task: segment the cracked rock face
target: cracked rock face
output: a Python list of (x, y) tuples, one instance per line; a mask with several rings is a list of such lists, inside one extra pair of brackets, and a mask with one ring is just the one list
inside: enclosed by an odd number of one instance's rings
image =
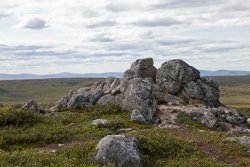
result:
[[(198, 107), (185, 106), (181, 105), (179, 106), (165, 106), (164, 109), (170, 112), (175, 111), (175, 113), (182, 112), (186, 114), (188, 116), (193, 120), (198, 122), (211, 129), (213, 129), (219, 131), (232, 131), (243, 128), (246, 128), (247, 124), (247, 118), (246, 116), (226, 107), (212, 108), (205, 108), (207, 107), (202, 105)], [(160, 117), (164, 117), (164, 113), (160, 115)]]
[(108, 165), (109, 163), (113, 163), (117, 166), (126, 167), (133, 167), (131, 166), (137, 167), (141, 167), (143, 166), (142, 161), (139, 150), (137, 146), (137, 140), (134, 138), (126, 138), (125, 136), (121, 135), (109, 135), (105, 137), (99, 142), (99, 143), (96, 148), (97, 149), (97, 153), (95, 157), (96, 161), (102, 164)]
[(184, 84), (186, 84), (191, 81), (196, 81), (200, 76), (200, 72), (196, 69), (193, 67), (188, 65), (188, 64), (181, 60), (175, 59), (177, 60), (171, 60), (166, 62), (162, 64), (162, 66), (158, 69), (157, 74), (156, 80), (158, 85), (160, 86), (170, 94), (176, 95), (177, 94), (182, 90)]
[(157, 83), (165, 92), (182, 97), (188, 103), (197, 100), (210, 107), (216, 107), (220, 106), (220, 102), (219, 101), (220, 95), (219, 86), (217, 82), (210, 78), (206, 77), (200, 77), (200, 73), (198, 70), (181, 60), (171, 60), (167, 62), (166, 62), (158, 69), (157, 74)]
[(139, 59), (135, 61), (127, 71), (125, 71), (123, 78), (121, 82), (121, 92), (125, 92), (128, 86), (129, 79), (130, 80), (136, 78), (141, 78), (143, 79), (148, 78), (152, 78), (155, 83), (156, 79), (156, 74), (157, 70), (154, 66), (153, 67), (154, 63), (152, 58), (147, 58), (145, 59)]
[(136, 120), (137, 117), (139, 121), (145, 122), (149, 122), (152, 120), (155, 113), (157, 109), (157, 104), (154, 96), (152, 91), (152, 87), (151, 83), (147, 81), (140, 78), (136, 78), (129, 81), (129, 85), (124, 95), (123, 108), (125, 110), (132, 112), (131, 116), (132, 120)]

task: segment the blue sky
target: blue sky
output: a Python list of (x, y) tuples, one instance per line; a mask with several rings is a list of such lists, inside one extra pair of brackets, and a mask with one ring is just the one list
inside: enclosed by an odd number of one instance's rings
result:
[(153, 57), (158, 68), (163, 62), (172, 59), (182, 59), (199, 69), (212, 70), (224, 69), (241, 70), (250, 70), (250, 1), (242, 0), (142, 0), (59, 0), (55, 1), (47, 0), (0, 0), (0, 73), (29, 73), (44, 74), (66, 72), (86, 73), (95, 72), (123, 71), (129, 68), (130, 63), (139, 58)]

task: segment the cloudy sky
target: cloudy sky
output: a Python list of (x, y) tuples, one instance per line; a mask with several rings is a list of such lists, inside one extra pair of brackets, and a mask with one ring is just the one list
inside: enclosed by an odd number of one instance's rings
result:
[(199, 69), (214, 70), (222, 69), (241, 70), (250, 70), (250, 1), (246, 0), (125, 0), (29, 0), (0, 0), (0, 73), (29, 73), (44, 74), (64, 72), (89, 73), (94, 72), (124, 71), (136, 58), (153, 57), (158, 68), (162, 62), (172, 59), (182, 59)]

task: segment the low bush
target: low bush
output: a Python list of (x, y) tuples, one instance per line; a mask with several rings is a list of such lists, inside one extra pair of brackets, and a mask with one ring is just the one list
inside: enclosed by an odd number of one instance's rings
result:
[(14, 126), (18, 127), (25, 126), (32, 126), (43, 121), (43, 116), (40, 114), (36, 112), (32, 111), (24, 110), (8, 109), (6, 110), (0, 110), (0, 126)]
[(184, 113), (180, 112), (179, 114), (178, 112), (177, 118), (177, 122), (181, 124), (185, 125), (189, 127), (193, 127), (204, 130), (208, 130), (208, 128), (203, 125), (202, 124), (192, 120), (191, 118)]
[(123, 122), (119, 121), (110, 121), (105, 124), (98, 124), (97, 127), (100, 128), (106, 128), (114, 131), (121, 128), (124, 128), (124, 126)]

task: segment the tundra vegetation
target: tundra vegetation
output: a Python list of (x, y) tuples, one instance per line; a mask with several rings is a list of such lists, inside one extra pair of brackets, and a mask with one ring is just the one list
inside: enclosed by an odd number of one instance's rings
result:
[[(134, 143), (138, 146), (141, 164), (137, 164), (137, 166), (192, 166), (226, 166), (250, 166), (249, 150), (249, 146), (236, 141), (229, 141), (229, 137), (250, 137), (250, 133), (244, 133), (240, 131), (220, 130), (209, 127), (195, 119), (187, 113), (173, 110), (178, 107), (182, 101), (171, 96), (171, 103), (166, 103), (166, 99), (155, 99), (158, 103), (158, 110), (163, 112), (170, 110), (172, 111), (160, 117), (161, 123), (154, 119), (150, 114), (154, 108), (150, 105), (145, 107), (153, 109), (141, 114), (146, 121), (137, 118), (133, 121), (131, 113), (124, 111), (124, 105), (117, 103), (116, 99), (112, 102), (105, 104), (96, 102), (96, 105), (80, 105), (76, 107), (68, 107), (72, 98), (79, 88), (93, 86), (97, 89), (98, 85), (92, 83), (103, 79), (55, 79), (51, 80), (0, 81), (0, 101), (2, 105), (0, 109), (0, 167), (20, 166), (28, 167), (32, 166), (71, 167), (75, 166), (84, 167), (105, 165), (96, 161), (97, 146), (102, 139), (109, 135), (124, 135), (126, 139), (136, 139)], [(244, 99), (250, 98), (249, 94), (250, 88), (250, 77), (240, 77), (236, 79), (233, 77), (214, 77), (214, 80), (218, 81), (220, 85), (221, 95), (220, 101), (226, 105), (234, 108), (246, 116), (250, 117), (250, 104), (248, 100), (244, 101)], [(49, 112), (49, 110), (61, 96), (68, 97), (70, 89), (74, 92), (70, 97), (66, 107), (59, 107), (57, 111)], [(21, 109), (22, 104), (30, 99), (34, 99), (38, 102), (38, 106), (43, 109), (42, 113), (25, 108)], [(131, 82), (127, 89), (131, 92), (137, 92), (142, 89), (146, 81), (136, 79)], [(194, 100), (187, 106), (192, 107), (198, 107), (199, 104)], [(106, 120), (106, 123), (93, 124), (93, 121), (99, 119)], [(166, 119), (170, 122), (164, 122), (163, 118), (173, 116), (176, 120)], [(113, 163), (108, 163), (108, 166), (117, 166), (115, 159)], [(133, 87), (133, 83), (143, 86), (137, 88)], [(154, 72), (154, 67), (146, 73)], [(146, 97), (151, 99), (151, 94)], [(101, 102), (106, 102), (104, 97)], [(126, 104), (125, 107), (132, 108)], [(125, 84), (127, 77), (122, 84)]]

